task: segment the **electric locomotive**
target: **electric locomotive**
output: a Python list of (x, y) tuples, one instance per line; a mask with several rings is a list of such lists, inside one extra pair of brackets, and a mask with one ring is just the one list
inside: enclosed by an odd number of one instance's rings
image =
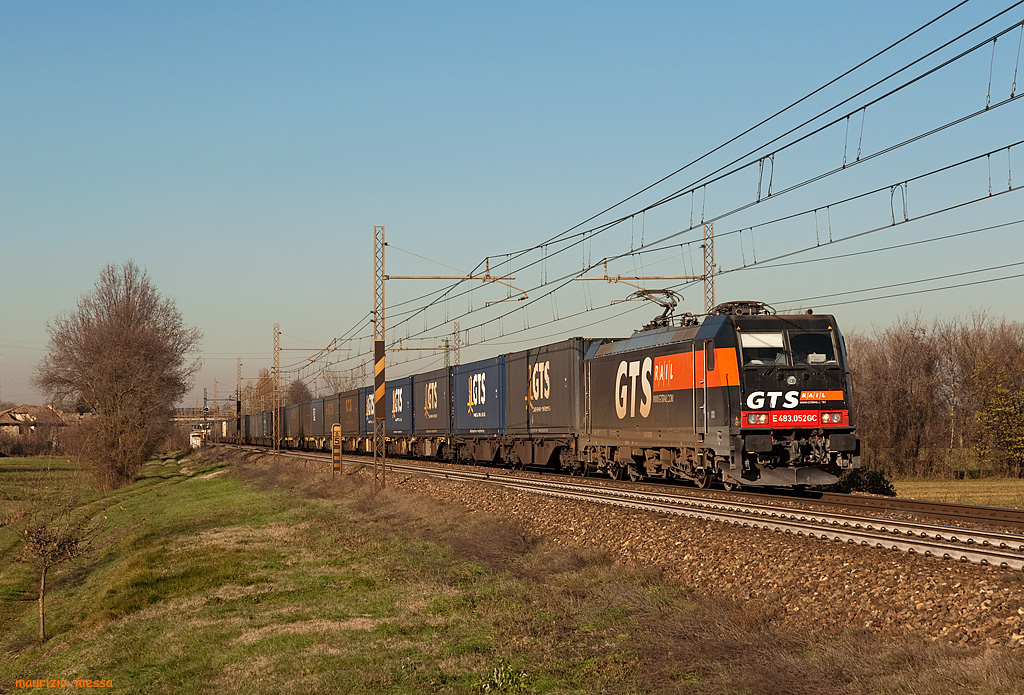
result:
[(850, 409), (852, 393), (844, 342), (832, 315), (779, 315), (760, 302), (734, 302), (720, 305), (701, 322), (686, 316), (681, 327), (662, 321), (623, 340), (601, 342), (590, 346), (585, 361), (586, 420), (579, 442), (580, 465), (612, 476), (684, 478), (704, 487), (716, 481), (731, 486), (799, 486), (833, 484), (845, 470), (859, 466), (859, 446)]

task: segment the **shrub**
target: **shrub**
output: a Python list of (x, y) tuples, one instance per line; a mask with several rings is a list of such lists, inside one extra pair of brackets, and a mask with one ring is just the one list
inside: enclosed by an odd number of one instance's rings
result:
[(838, 482), (832, 485), (822, 487), (823, 491), (844, 493), (859, 492), (893, 497), (897, 495), (895, 488), (882, 471), (873, 469), (860, 468), (849, 471), (842, 476)]

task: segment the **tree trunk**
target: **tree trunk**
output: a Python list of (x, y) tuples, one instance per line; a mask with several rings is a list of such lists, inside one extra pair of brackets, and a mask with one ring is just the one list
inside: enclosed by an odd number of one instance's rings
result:
[(45, 630), (44, 607), (45, 587), (47, 568), (44, 564), (42, 569), (39, 598), (39, 620), (40, 640), (45, 642)]

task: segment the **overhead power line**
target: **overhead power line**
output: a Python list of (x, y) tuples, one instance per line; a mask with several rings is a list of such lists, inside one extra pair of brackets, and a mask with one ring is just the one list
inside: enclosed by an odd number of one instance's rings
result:
[[(748, 167), (757, 165), (759, 160), (755, 159), (725, 173), (726, 169), (739, 163), (746, 158), (757, 154), (778, 143), (783, 139), (810, 125), (844, 105), (902, 73), (943, 49), (948, 47), (1022, 4), (1024, 0), (1015, 3), (965, 32), (960, 33), (957, 37), (945, 43), (880, 80), (875, 82), (869, 87), (821, 112), (813, 118), (805, 121), (796, 127), (758, 147), (751, 150), (745, 155), (718, 169), (697, 179), (687, 187), (682, 188), (649, 206), (615, 220), (597, 225), (590, 229), (578, 231), (581, 227), (593, 221), (661, 183), (689, 168), (725, 147), (733, 143), (786, 112), (822, 90), (854, 72), (870, 62), (951, 13), (966, 4), (966, 0), (951, 8), (871, 57), (845, 72), (778, 112), (747, 129), (667, 176), (650, 185), (578, 224), (551, 237), (545, 241), (522, 250), (503, 255), (509, 265), (531, 251), (544, 250), (543, 258), (525, 263), (515, 268), (510, 268), (510, 272), (518, 272), (522, 269), (530, 268), (542, 263), (547, 263), (555, 256), (569, 249), (593, 240), (594, 236), (610, 230), (625, 221), (644, 211), (671, 201), (721, 180)], [(1004, 30), (935, 67), (924, 72), (850, 112), (809, 133), (805, 134), (775, 150), (776, 153), (840, 123), (854, 114), (889, 97), (932, 74), (941, 70), (975, 51), (979, 50), (990, 42), (1014, 28), (1017, 24), (1012, 27)], [(469, 291), (456, 292), (462, 281), (443, 289), (424, 294), (420, 298), (406, 301), (402, 305), (411, 305), (419, 301), (429, 300), (426, 305), (413, 308), (408, 311), (391, 315), (401, 319), (393, 324), (393, 329), (403, 325), (408, 326), (409, 321), (431, 308), (466, 295)], [(536, 306), (536, 301), (545, 300), (567, 285), (567, 281), (575, 273), (556, 273), (554, 279), (543, 277), (537, 288), (551, 288), (547, 292), (511, 311), (506, 312), (496, 317), (469, 327), (465, 331), (481, 329), (496, 322), (500, 325), (514, 314), (522, 311), (525, 318), (530, 306)], [(988, 109), (972, 113), (950, 122), (939, 128), (924, 132), (895, 145), (862, 157), (859, 161), (865, 161), (882, 156), (898, 148), (919, 140), (947, 128), (964, 122), (983, 113), (991, 112), (992, 108), (991, 104)], [(771, 198), (776, 199), (784, 193), (794, 190), (801, 185), (806, 185), (843, 170), (839, 168), (810, 177), (802, 183), (771, 194)], [(411, 336), (427, 336), (442, 325), (437, 323), (428, 327), (424, 318), (424, 330), (411, 333)], [(755, 202), (714, 216), (709, 219), (719, 220), (759, 202)], [(641, 250), (648, 250), (651, 244), (641, 244), (640, 249), (632, 249), (617, 256), (612, 255), (606, 258), (622, 258)], [(691, 230), (685, 229), (651, 243), (660, 244)], [(783, 257), (805, 252), (807, 248), (761, 262), (760, 267), (771, 261), (777, 261)], [(454, 318), (461, 318), (480, 310), (473, 309), (472, 304), (467, 312), (457, 314)], [(996, 106), (1008, 103), (1018, 97), (1011, 91), (1011, 97)], [(599, 264), (584, 262), (583, 267), (592, 268)], [(745, 265), (727, 272), (754, 267)], [(557, 243), (559, 247), (550, 251), (546, 248)], [(365, 353), (354, 355), (350, 359), (357, 358)], [(815, 212), (824, 206), (818, 206), (812, 210)], [(868, 234), (875, 230), (869, 230), (859, 234)], [(529, 324), (528, 319), (524, 318), (524, 326)], [(741, 229), (728, 233), (742, 233)], [(445, 324), (450, 319), (446, 313)], [(940, 210), (928, 214), (940, 214)], [(498, 331), (503, 335), (510, 333)], [(809, 214), (807, 211), (798, 214)], [(347, 334), (351, 336), (351, 329)]]
[[(738, 134), (636, 192), (565, 230), (531, 247), (507, 254), (491, 254), (494, 255), (508, 255), (510, 259), (553, 243), (570, 233), (672, 178), (790, 111), (807, 100), (863, 68), (951, 14), (966, 4), (970, 0), (962, 0), (946, 10), (882, 49), (797, 99), (788, 105), (756, 123)], [(1022, 2), (1018, 2), (964, 33), (959, 38), (974, 31), (1009, 11)], [(435, 295), (444, 296), (461, 283), (456, 283), (451, 288), (432, 292), (417, 299), (421, 301)], [(767, 147), (776, 140), (772, 140), (753, 151), (758, 151)], [(834, 110), (845, 101), (828, 110)], [(820, 114), (814, 118), (819, 118), (824, 114)], [(479, 265), (470, 272), (475, 272)], [(908, 69), (909, 65), (900, 70)]]

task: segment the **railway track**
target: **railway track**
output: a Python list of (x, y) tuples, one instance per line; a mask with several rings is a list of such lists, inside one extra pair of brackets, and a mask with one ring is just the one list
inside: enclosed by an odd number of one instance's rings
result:
[(994, 507), (868, 495), (820, 492), (805, 493), (782, 492), (771, 494), (743, 491), (736, 494), (757, 498), (774, 499), (782, 498), (811, 504), (849, 509), (858, 509), (864, 512), (900, 514), (906, 514), (954, 522), (975, 523), (983, 522), (1005, 527), (1008, 531), (1024, 533), (1024, 509)]
[[(864, 515), (865, 510), (894, 512), (893, 505), (881, 504), (889, 498), (845, 496), (856, 500), (844, 506), (856, 508), (857, 513), (816, 509), (788, 508), (774, 504), (738, 499), (724, 499), (642, 489), (624, 485), (597, 485), (576, 479), (553, 481), (517, 474), (504, 469), (492, 475), (491, 471), (465, 470), (389, 460), (388, 470), (468, 482), (481, 482), (548, 496), (722, 522), (867, 547), (873, 547), (1016, 570), (1024, 570), (1024, 535), (1019, 533), (950, 526), (911, 520), (886, 518)], [(995, 510), (993, 508), (902, 500), (911, 504), (898, 509), (905, 513), (908, 507), (918, 509), (929, 516), (986, 521), (992, 516), (969, 517), (971, 510)], [(306, 459), (329, 460), (329, 456), (315, 453), (279, 452), (278, 455)], [(367, 459), (347, 456), (343, 459), (350, 464), (367, 465)], [(1004, 520), (1016, 520), (1015, 510), (996, 510), (1007, 513)], [(814, 500), (839, 507), (839, 500)]]

